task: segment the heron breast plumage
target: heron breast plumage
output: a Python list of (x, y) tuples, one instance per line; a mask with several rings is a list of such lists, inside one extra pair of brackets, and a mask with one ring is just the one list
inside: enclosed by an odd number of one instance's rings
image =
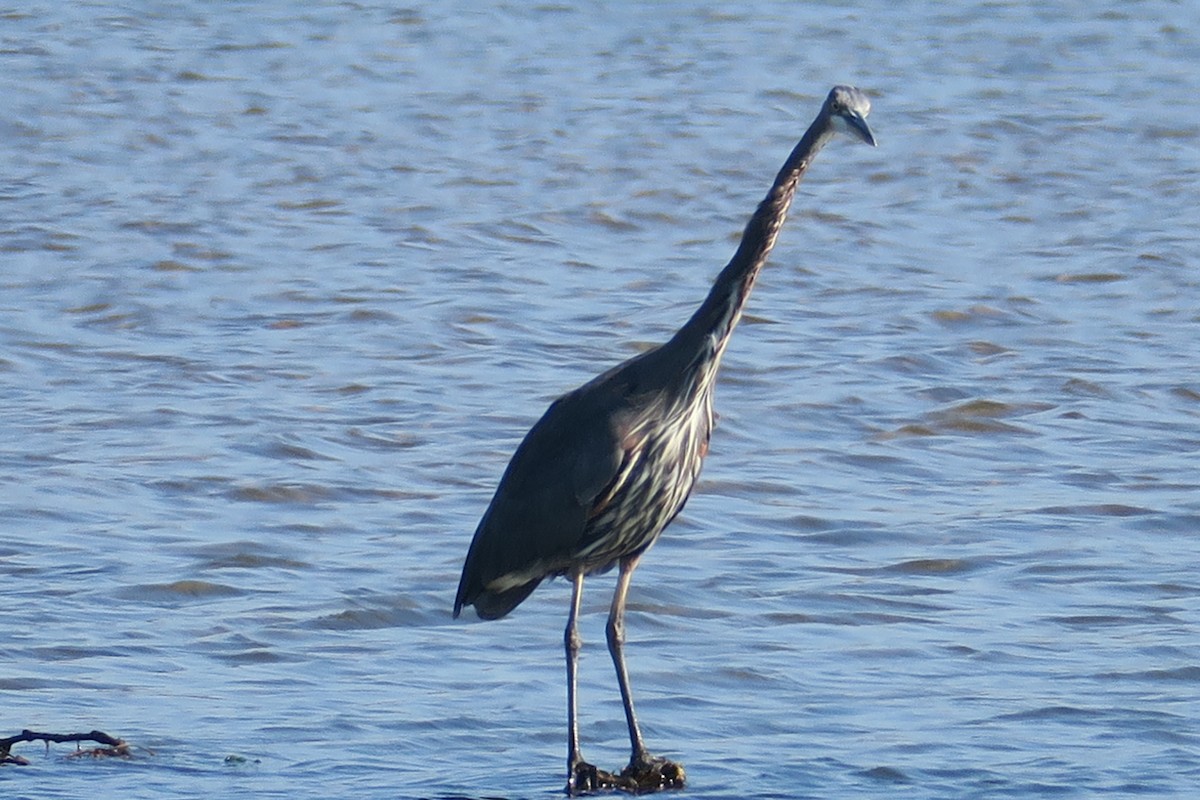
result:
[(665, 528), (683, 508), (699, 475), (712, 429), (712, 408), (711, 381), (699, 387), (706, 394), (699, 402), (671, 400), (667, 394), (660, 397), (671, 406), (663, 409), (658, 403), (631, 416), (623, 435), (624, 456), (613, 482), (595, 503), (576, 556), (585, 563), (587, 572), (601, 572), (611, 567), (621, 557), (641, 552), (651, 546)]

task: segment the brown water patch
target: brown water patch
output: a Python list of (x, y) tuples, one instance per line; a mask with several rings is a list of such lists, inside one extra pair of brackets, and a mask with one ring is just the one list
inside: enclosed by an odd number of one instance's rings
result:
[(887, 567), (887, 571), (905, 574), (958, 574), (974, 570), (974, 564), (968, 560), (960, 559), (915, 559), (898, 563)]
[(164, 584), (143, 584), (126, 587), (118, 592), (123, 599), (148, 602), (158, 602), (175, 600), (208, 599), (231, 597), (246, 594), (243, 590), (228, 585), (193, 579), (186, 579)]
[(1039, 509), (1039, 513), (1070, 516), (1093, 516), (1124, 517), (1143, 516), (1157, 513), (1151, 509), (1114, 503), (1103, 504), (1070, 506), (1052, 506)]
[(1125, 276), (1117, 273), (1065, 273), (1055, 276), (1054, 280), (1058, 283), (1108, 283), (1117, 282), (1125, 279)]

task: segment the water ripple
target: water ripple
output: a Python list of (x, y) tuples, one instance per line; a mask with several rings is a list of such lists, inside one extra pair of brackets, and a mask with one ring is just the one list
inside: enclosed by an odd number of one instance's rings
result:
[[(70, 747), (26, 748), (33, 765), (0, 775), (19, 794), (257, 797), (560, 797), (564, 741), (562, 639), (569, 585), (549, 580), (508, 620), (485, 624), (449, 618), (461, 558), (510, 452), (549, 401), (606, 367), (667, 338), (703, 297), (769, 180), (831, 82), (855, 81), (871, 91), (879, 149), (832, 143), (813, 167), (724, 361), (710, 458), (689, 505), (640, 566), (630, 593), (629, 665), (649, 746), (688, 765), (691, 797), (1035, 797), (1049, 794), (1190, 797), (1200, 776), (1198, 735), (1197, 420), (1197, 107), (1189, 71), (1198, 51), (1175, 7), (1154, 1), (1073, 16), (1025, 3), (745, 7), (451, 3), (407, 7), (291, 5), (45, 5), (4, 13), (0, 277), (0, 526), (4, 716), (17, 728), (106, 729), (151, 752), (126, 763), (69, 758)], [(587, 580), (580, 685), (584, 753), (610, 769), (628, 758), (623, 713), (603, 641), (612, 576)]]

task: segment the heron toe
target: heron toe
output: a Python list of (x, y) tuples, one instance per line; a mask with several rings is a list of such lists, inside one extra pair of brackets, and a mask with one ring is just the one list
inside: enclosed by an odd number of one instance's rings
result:
[(618, 788), (620, 783), (618, 777), (604, 770), (599, 769), (593, 765), (583, 761), (579, 761), (570, 768), (566, 793), (571, 796)]

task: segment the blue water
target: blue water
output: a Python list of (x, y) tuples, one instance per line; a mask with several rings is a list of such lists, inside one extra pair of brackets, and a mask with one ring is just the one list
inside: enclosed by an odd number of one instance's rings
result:
[[(98, 4), (21, 6), (0, 13), (0, 552), (0, 734), (104, 730), (134, 744), (134, 760), (73, 759), (71, 745), (17, 744), (29, 767), (0, 766), (0, 797), (558, 797), (565, 779), (565, 696), (561, 646), (569, 587), (549, 582), (504, 622), (451, 621), (450, 608), (469, 538), (516, 443), (553, 397), (670, 333), (687, 317), (734, 248), (743, 223), (832, 84), (849, 81), (871, 92), (878, 150), (836, 140), (813, 166), (724, 362), (711, 453), (693, 499), (635, 574), (628, 621), (630, 670), (648, 745), (687, 766), (686, 798), (1191, 797), (1200, 781), (1200, 298), (1198, 41), (1187, 6), (1151, 1), (1101, 10), (1082, 4), (688, 4)], [(628, 759), (624, 722), (602, 635), (612, 576), (588, 581), (581, 683), (584, 756), (611, 770)]]

